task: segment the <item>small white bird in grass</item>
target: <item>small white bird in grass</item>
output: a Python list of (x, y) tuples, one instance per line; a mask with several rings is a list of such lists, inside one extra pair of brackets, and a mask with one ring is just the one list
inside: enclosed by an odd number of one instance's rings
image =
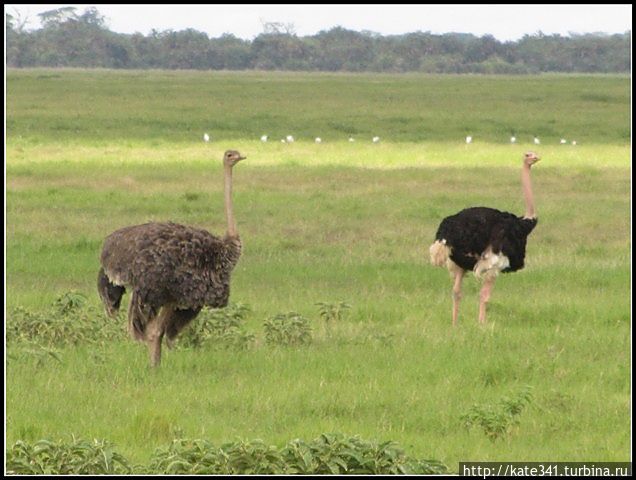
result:
[(578, 143), (574, 140), (570, 143), (572, 143), (572, 145), (576, 145)]
[(535, 136), (534, 139), (534, 144), (538, 144), (536, 145), (540, 144), (540, 142), (539, 138)]
[(349, 142), (354, 142), (355, 141), (353, 137), (349, 137), (349, 141), (348, 139)]
[(286, 143), (286, 140), (285, 139), (281, 139), (281, 143)]
[(268, 140), (268, 136), (266, 135), (262, 135), (260, 139), (263, 142), (267, 142)]
[(286, 140), (289, 143), (293, 143), (294, 141), (294, 137), (291, 135), (287, 135)]
[(472, 136), (467, 136), (465, 141), (466, 141), (467, 144), (470, 144), (472, 141)]
[(566, 144), (567, 142), (567, 140), (562, 138), (560, 141), (560, 144)]
[(374, 144), (375, 143), (378, 143), (380, 141), (380, 137), (378, 136), (374, 136), (372, 140)]
[(516, 143), (516, 138), (513, 134), (513, 136), (511, 136), (510, 141), (510, 143), (514, 143), (512, 144)]
[(209, 142), (210, 140), (210, 136), (206, 133), (204, 133), (203, 138), (205, 142)]
[(315, 143), (321, 143), (322, 141), (320, 137), (316, 137), (315, 139)]

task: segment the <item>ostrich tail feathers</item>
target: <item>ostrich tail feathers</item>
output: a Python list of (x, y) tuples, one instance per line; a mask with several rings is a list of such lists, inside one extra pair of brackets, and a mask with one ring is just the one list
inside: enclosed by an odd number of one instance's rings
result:
[(431, 264), (441, 267), (445, 266), (450, 256), (451, 250), (446, 244), (446, 240), (436, 240), (429, 248)]
[(115, 319), (119, 310), (123, 294), (125, 293), (125, 288), (112, 283), (105, 273), (103, 268), (100, 268), (98, 275), (98, 292), (108, 316)]

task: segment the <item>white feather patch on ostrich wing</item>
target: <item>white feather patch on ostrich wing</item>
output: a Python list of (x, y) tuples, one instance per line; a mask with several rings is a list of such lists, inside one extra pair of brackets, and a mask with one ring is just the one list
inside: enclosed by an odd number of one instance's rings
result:
[(510, 266), (510, 262), (508, 257), (502, 253), (494, 253), (489, 249), (485, 251), (475, 265), (474, 270), (475, 276), (480, 279), (485, 279), (495, 277), (503, 270)]

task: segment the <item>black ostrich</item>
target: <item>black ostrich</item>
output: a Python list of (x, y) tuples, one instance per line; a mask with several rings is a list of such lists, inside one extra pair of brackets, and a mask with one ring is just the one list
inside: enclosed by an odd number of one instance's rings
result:
[(134, 339), (146, 342), (149, 350), (151, 367), (160, 365), (162, 339), (165, 333), (169, 348), (180, 331), (197, 316), (203, 306), (218, 308), (225, 307), (229, 301), (231, 272), (239, 260), (242, 246), (233, 215), (232, 198), (232, 168), (243, 158), (238, 151), (229, 150), (224, 153), (225, 187), (225, 209), (227, 224), (227, 234), (221, 239), (204, 230), (170, 222), (162, 223), (154, 222), (122, 228), (106, 237), (100, 259), (101, 265), (98, 276), (98, 291), (108, 314), (113, 318), (119, 309), (122, 297), (128, 287), (132, 292), (128, 312), (128, 330)]
[(453, 280), (453, 300), (452, 323), (456, 326), (461, 292), (461, 283), (467, 270), (473, 270), (476, 277), (484, 282), (480, 292), (479, 323), (486, 324), (486, 306), (489, 300), (496, 277), (500, 273), (513, 272), (523, 268), (527, 238), (537, 224), (530, 175), (531, 166), (541, 159), (534, 153), (528, 151), (524, 156), (521, 178), (526, 209), (523, 217), (491, 208), (483, 207), (467, 208), (454, 215), (443, 219), (436, 234), (436, 239), (430, 248), (431, 263), (439, 267), (447, 266)]

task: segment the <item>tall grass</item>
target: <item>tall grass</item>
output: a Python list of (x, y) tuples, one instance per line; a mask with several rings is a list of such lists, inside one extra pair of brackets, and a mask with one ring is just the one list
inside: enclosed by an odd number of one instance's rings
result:
[(276, 142), (290, 133), (298, 139), (313, 139), (318, 135), (326, 142), (345, 140), (352, 134), (358, 141), (369, 141), (375, 135), (390, 141), (457, 141), (471, 134), (477, 142), (507, 143), (513, 131), (522, 142), (538, 135), (544, 142), (557, 143), (563, 137), (585, 143), (628, 143), (630, 138), (630, 80), (628, 76), (596, 75), (581, 76), (563, 75), (505, 76), (457, 75), (323, 74), (252, 72), (93, 71), (77, 69), (59, 70), (34, 69), (30, 70), (10, 70), (7, 75), (7, 134), (15, 141), (20, 137), (34, 143), (53, 142), (126, 143), (130, 141), (188, 143), (202, 138), (203, 132), (209, 132), (213, 140), (257, 139), (265, 133)]

